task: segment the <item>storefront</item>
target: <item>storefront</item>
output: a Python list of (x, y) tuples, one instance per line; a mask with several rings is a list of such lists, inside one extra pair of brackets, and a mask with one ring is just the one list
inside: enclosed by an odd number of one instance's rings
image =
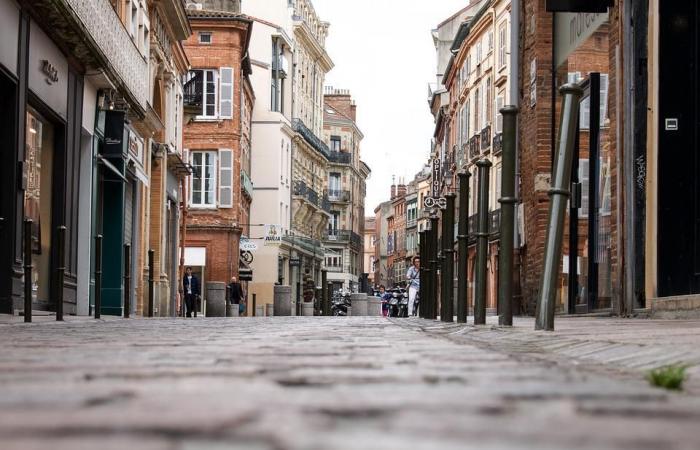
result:
[(3, 41), (0, 51), (0, 104), (7, 113), (0, 128), (3, 157), (1, 184), (0, 237), (0, 310), (7, 314), (23, 307), (22, 241), (24, 219), (32, 219), (31, 240), (33, 273), (31, 278), (33, 309), (54, 309), (58, 287), (53, 276), (58, 265), (59, 250), (54, 244), (58, 227), (67, 227), (64, 265), (66, 269), (64, 292), (65, 311), (70, 313), (76, 308), (78, 217), (77, 200), (81, 183), (77, 172), (81, 140), (83, 88), (83, 78), (74, 67), (70, 66), (67, 57), (37, 23), (12, 0), (0, 0), (0, 25)]

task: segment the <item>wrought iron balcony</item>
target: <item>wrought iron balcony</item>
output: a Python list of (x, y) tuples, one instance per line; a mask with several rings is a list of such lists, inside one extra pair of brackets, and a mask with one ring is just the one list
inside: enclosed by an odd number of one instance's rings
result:
[(495, 155), (497, 155), (501, 153), (503, 149), (503, 133), (499, 133), (494, 136), (493, 141), (492, 148), (494, 156)]
[(493, 236), (500, 234), (501, 208), (494, 210), (489, 213), (489, 233)]
[(356, 233), (350, 230), (334, 229), (329, 229), (326, 235), (325, 240), (329, 242), (340, 243), (348, 243), (356, 247), (361, 247), (362, 243), (362, 238)]
[(480, 136), (481, 144), (481, 150), (485, 152), (486, 152), (490, 149), (491, 143), (491, 127), (492, 126), (488, 125), (483, 129), (481, 131), (481, 138)]
[(470, 159), (473, 159), (478, 157), (481, 153), (480, 135), (478, 134), (469, 139), (469, 155)]
[(468, 232), (470, 236), (470, 238), (474, 238), (477, 231), (477, 216), (476, 214), (469, 216), (468, 225)]
[(203, 81), (204, 71), (197, 71), (195, 72), (190, 72), (194, 75), (183, 85), (183, 105), (185, 110), (201, 114), (203, 103)]
[(327, 189), (325, 193), (330, 202), (343, 203), (350, 202), (351, 198), (351, 193), (347, 190), (341, 190)]
[(293, 182), (293, 195), (304, 198), (307, 201), (318, 208), (328, 213), (331, 211), (331, 205), (330, 201), (326, 195), (321, 196), (314, 190), (307, 186), (305, 182), (300, 180), (298, 180)]
[(328, 158), (329, 162), (333, 163), (344, 164), (352, 164), (352, 153), (350, 152), (334, 151), (330, 151)]
[(241, 191), (245, 194), (251, 199), (253, 198), (253, 184), (251, 179), (249, 175), (245, 171), (241, 171)]
[(306, 126), (301, 119), (295, 118), (292, 122), (292, 126), (293, 130), (301, 135), (307, 143), (317, 151), (323, 155), (327, 160), (330, 158), (330, 151), (327, 145), (320, 139), (309, 129)]

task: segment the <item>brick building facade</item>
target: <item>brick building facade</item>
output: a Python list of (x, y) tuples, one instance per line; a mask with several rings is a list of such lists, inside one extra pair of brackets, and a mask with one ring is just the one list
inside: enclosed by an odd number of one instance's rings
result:
[(251, 19), (234, 12), (195, 10), (188, 11), (194, 33), (184, 46), (192, 67), (185, 85), (185, 106), (192, 118), (184, 127), (184, 144), (188, 151), (188, 159), (194, 171), (188, 186), (188, 205), (185, 264), (201, 275), (202, 281), (228, 282), (232, 276), (239, 276), (240, 260), (239, 247), (241, 236), (248, 233), (248, 220), (251, 201), (250, 166), (251, 115), (254, 102), (253, 92), (248, 77), (252, 73), (247, 53), (252, 25)]

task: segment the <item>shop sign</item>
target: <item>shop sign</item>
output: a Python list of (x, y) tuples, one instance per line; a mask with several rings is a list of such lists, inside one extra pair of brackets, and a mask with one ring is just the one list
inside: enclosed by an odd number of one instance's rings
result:
[(251, 252), (258, 250), (258, 245), (254, 242), (247, 238), (242, 238), (239, 245), (240, 251)]
[(254, 257), (251, 251), (241, 251), (240, 255), (242, 262), (243, 260), (246, 264), (250, 264), (254, 261)]
[(559, 67), (567, 60), (568, 56), (587, 40), (600, 26), (608, 21), (609, 17), (608, 12), (598, 13), (554, 13), (555, 26), (554, 37), (554, 50), (555, 66)]
[(276, 245), (280, 244), (282, 240), (282, 236), (280, 228), (278, 225), (265, 225), (265, 230), (264, 245)]
[(300, 258), (290, 258), (289, 261), (289, 265), (292, 267), (297, 267), (301, 266), (301, 262)]
[(142, 163), (143, 151), (144, 146), (144, 142), (133, 130), (129, 130), (129, 138), (128, 145), (129, 153), (132, 154), (139, 163)]
[(440, 158), (438, 157), (432, 159), (431, 193), (431, 197), (439, 197), (441, 188), (442, 178), (442, 167)]

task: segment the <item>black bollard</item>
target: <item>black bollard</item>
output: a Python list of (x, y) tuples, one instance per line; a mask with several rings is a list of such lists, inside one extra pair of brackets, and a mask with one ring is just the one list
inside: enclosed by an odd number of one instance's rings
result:
[[(154, 274), (155, 269), (154, 264), (154, 253), (155, 253), (153, 249), (149, 249), (148, 254), (148, 264), (149, 268), (148, 281), (148, 290), (149, 288), (148, 297), (148, 317), (150, 318), (154, 317)], [(195, 315), (197, 311), (197, 304), (195, 299), (194, 309)]]
[(24, 322), (32, 322), (32, 252), (32, 231), (33, 221), (30, 219), (25, 219), (24, 224), (24, 273)]
[(468, 315), (468, 236), (469, 200), (469, 181), (471, 174), (467, 171), (458, 173), (459, 179), (459, 208), (458, 231), (458, 288), (457, 311), (457, 322), (466, 324)]
[(455, 195), (453, 192), (446, 194), (446, 208), (443, 212), (443, 222), (442, 249), (443, 255), (441, 309), (441, 321), (446, 322), (454, 322), (454, 227)]
[(131, 282), (130, 265), (130, 259), (131, 247), (128, 243), (124, 245), (124, 295), (123, 318), (130, 318), (130, 286)]
[(488, 254), (489, 196), (489, 171), (492, 164), (489, 160), (483, 159), (477, 161), (479, 186), (477, 227), (477, 253), (475, 269), (475, 288), (474, 321), (474, 325), (484, 325), (486, 321), (487, 270), (486, 270)]
[(101, 287), (102, 283), (102, 248), (103, 236), (98, 234), (95, 238), (95, 274), (94, 272), (95, 280), (95, 308), (94, 315), (95, 319), (101, 319), (101, 297), (102, 291)]
[(324, 315), (327, 316), (331, 316), (332, 312), (331, 304), (333, 291), (333, 283), (331, 282), (327, 282), (326, 287), (327, 294), (326, 292), (327, 300), (325, 306)]
[(498, 199), (501, 205), (501, 216), (499, 250), (498, 295), (499, 325), (512, 326), (513, 322), (512, 304), (513, 282), (513, 264), (515, 217), (515, 205), (517, 201), (515, 197), (516, 159), (515, 148), (517, 127), (517, 107), (509, 106), (500, 110), (503, 117), (503, 141), (501, 193), (502, 198)]
[(439, 241), (438, 230), (439, 220), (435, 212), (430, 216), (431, 228), (430, 258), (431, 272), (430, 289), (431, 288), (429, 305), (430, 319), (436, 320), (438, 312), (438, 303), (439, 291), (438, 274), (440, 266), (440, 262), (438, 258), (438, 248)]
[(63, 297), (65, 273), (65, 242), (66, 226), (59, 226), (57, 229), (57, 254), (56, 283), (56, 292), (55, 296), (56, 300), (56, 321), (63, 321)]
[(320, 315), (324, 316), (327, 315), (327, 308), (328, 310), (327, 304), (329, 299), (328, 294), (327, 283), (328, 285), (327, 276), (327, 270), (321, 270), (321, 290), (322, 288), (321, 297), (321, 302)]
[(255, 317), (256, 315), (257, 298), (257, 294), (253, 292), (252, 297), (252, 310), (250, 314), (250, 317)]
[[(419, 280), (420, 288), (419, 293), (425, 292), (426, 286), (426, 271), (424, 262), (422, 258), (426, 254), (425, 249), (425, 231), (420, 231), (418, 234), (419, 243), (418, 244), (418, 254), (420, 258), (421, 256), (421, 262), (419, 274)], [(425, 311), (424, 298), (423, 300), (424, 295), (420, 296), (419, 306), (418, 310), (420, 318), (425, 318)]]

